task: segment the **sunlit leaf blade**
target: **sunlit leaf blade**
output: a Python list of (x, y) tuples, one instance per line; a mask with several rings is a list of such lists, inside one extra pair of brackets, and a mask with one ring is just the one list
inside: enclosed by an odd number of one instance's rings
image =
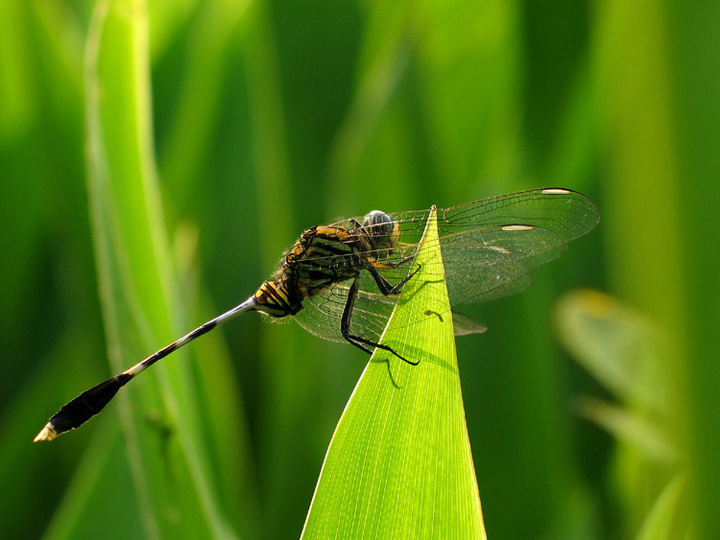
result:
[[(445, 283), (434, 274), (431, 282), (423, 272), (423, 266), (433, 267), (441, 255), (436, 242), (437, 230), (434, 212), (426, 229), (424, 244), (416, 261), (421, 269), (407, 284), (381, 341), (418, 366), (412, 366), (380, 348), (375, 352), (352, 396), (334, 433), (303, 532), (303, 538), (485, 538), (485, 533), (478, 490), (466, 426), (456, 355), (451, 317), (440, 315), (450, 313)], [(421, 323), (407, 325), (419, 314), (423, 315)]]

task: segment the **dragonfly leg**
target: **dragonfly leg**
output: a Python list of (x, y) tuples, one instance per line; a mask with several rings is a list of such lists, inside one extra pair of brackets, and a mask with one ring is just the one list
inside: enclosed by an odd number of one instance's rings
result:
[[(412, 362), (396, 352), (389, 346), (358, 336), (354, 335), (350, 333), (351, 317), (357, 295), (359, 284), (359, 278), (355, 277), (348, 293), (348, 298), (345, 305), (341, 322), (341, 333), (346, 340), (351, 344), (372, 355), (372, 350), (367, 347), (380, 348), (391, 353), (400, 359), (413, 366), (418, 365), (419, 362)], [(405, 279), (406, 282), (415, 272)]]
[(394, 285), (378, 272), (376, 266), (368, 266), (367, 269), (373, 277), (378, 287), (383, 295), (387, 296), (399, 293), (404, 285), (420, 270), (419, 264), (417, 269), (416, 269), (398, 283), (399, 284)]

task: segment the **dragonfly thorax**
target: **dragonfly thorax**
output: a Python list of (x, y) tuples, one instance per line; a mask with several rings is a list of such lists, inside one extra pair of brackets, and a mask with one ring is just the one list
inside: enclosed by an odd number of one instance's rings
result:
[(362, 270), (377, 265), (378, 260), (386, 258), (397, 244), (399, 237), (398, 225), (386, 213), (375, 210), (365, 216), (362, 223), (351, 219), (348, 224), (337, 224), (312, 227), (303, 231), (298, 240), (286, 254), (278, 270), (271, 280), (262, 284), (255, 294), (258, 311), (274, 317), (294, 315), (303, 309), (303, 301), (336, 284), (356, 278)]

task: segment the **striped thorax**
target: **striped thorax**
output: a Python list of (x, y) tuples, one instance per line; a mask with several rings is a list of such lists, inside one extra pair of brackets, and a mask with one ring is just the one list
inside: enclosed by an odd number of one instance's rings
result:
[(303, 307), (302, 302), (334, 284), (355, 278), (364, 269), (377, 266), (391, 254), (399, 239), (399, 228), (385, 212), (373, 211), (365, 216), (363, 223), (353, 222), (352, 228), (339, 225), (323, 226), (314, 226), (303, 231), (296, 243), (287, 252), (281, 265), (272, 280), (264, 282), (254, 294), (257, 310), (273, 317), (282, 317), (298, 313)]

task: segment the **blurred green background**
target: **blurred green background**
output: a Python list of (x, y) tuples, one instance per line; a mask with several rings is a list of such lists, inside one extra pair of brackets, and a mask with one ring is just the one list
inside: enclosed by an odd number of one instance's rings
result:
[[(330, 436), (368, 357), (351, 347), (320, 341), (293, 324), (266, 325), (253, 315), (241, 318), (166, 363), (185, 364), (201, 383), (186, 406), (197, 414), (195, 440), (206, 468), (180, 465), (173, 438), (184, 429), (170, 422), (162, 406), (146, 405), (132, 394), (81, 429), (51, 443), (32, 445), (32, 438), (63, 402), (249, 296), (304, 227), (377, 209), (389, 211), (446, 206), (531, 187), (561, 186), (582, 191), (597, 203), (603, 215), (599, 229), (570, 245), (566, 257), (537, 272), (534, 286), (523, 295), (464, 310), (488, 325), (489, 333), (457, 341), (467, 417), (488, 535), (496, 539), (720, 538), (720, 483), (720, 279), (720, 210), (720, 10), (716, 2), (694, 4), (632, 0), (354, 2), (218, 1), (105, 2), (4, 0), (0, 14), (0, 468), (0, 533), (6, 538), (127, 538), (222, 536), (298, 538)], [(141, 61), (151, 76), (154, 153), (158, 194), (136, 217), (159, 219), (168, 256), (149, 262), (144, 275), (173, 274), (171, 323), (158, 335), (142, 324), (113, 336), (102, 285), (98, 206), (92, 192), (89, 91), (103, 93), (89, 78), (104, 13), (134, 21)], [(148, 285), (146, 294), (127, 293), (128, 311), (166, 304)], [(156, 456), (152, 473), (137, 465), (135, 436)], [(621, 302), (585, 294), (557, 303), (562, 294), (582, 286), (605, 291)], [(158, 366), (132, 386), (149, 387), (172, 367)], [(122, 124), (127, 110), (105, 120)], [(170, 501), (154, 514), (159, 494)], [(605, 367), (622, 373), (602, 378)], [(129, 417), (141, 427), (127, 431)]]

